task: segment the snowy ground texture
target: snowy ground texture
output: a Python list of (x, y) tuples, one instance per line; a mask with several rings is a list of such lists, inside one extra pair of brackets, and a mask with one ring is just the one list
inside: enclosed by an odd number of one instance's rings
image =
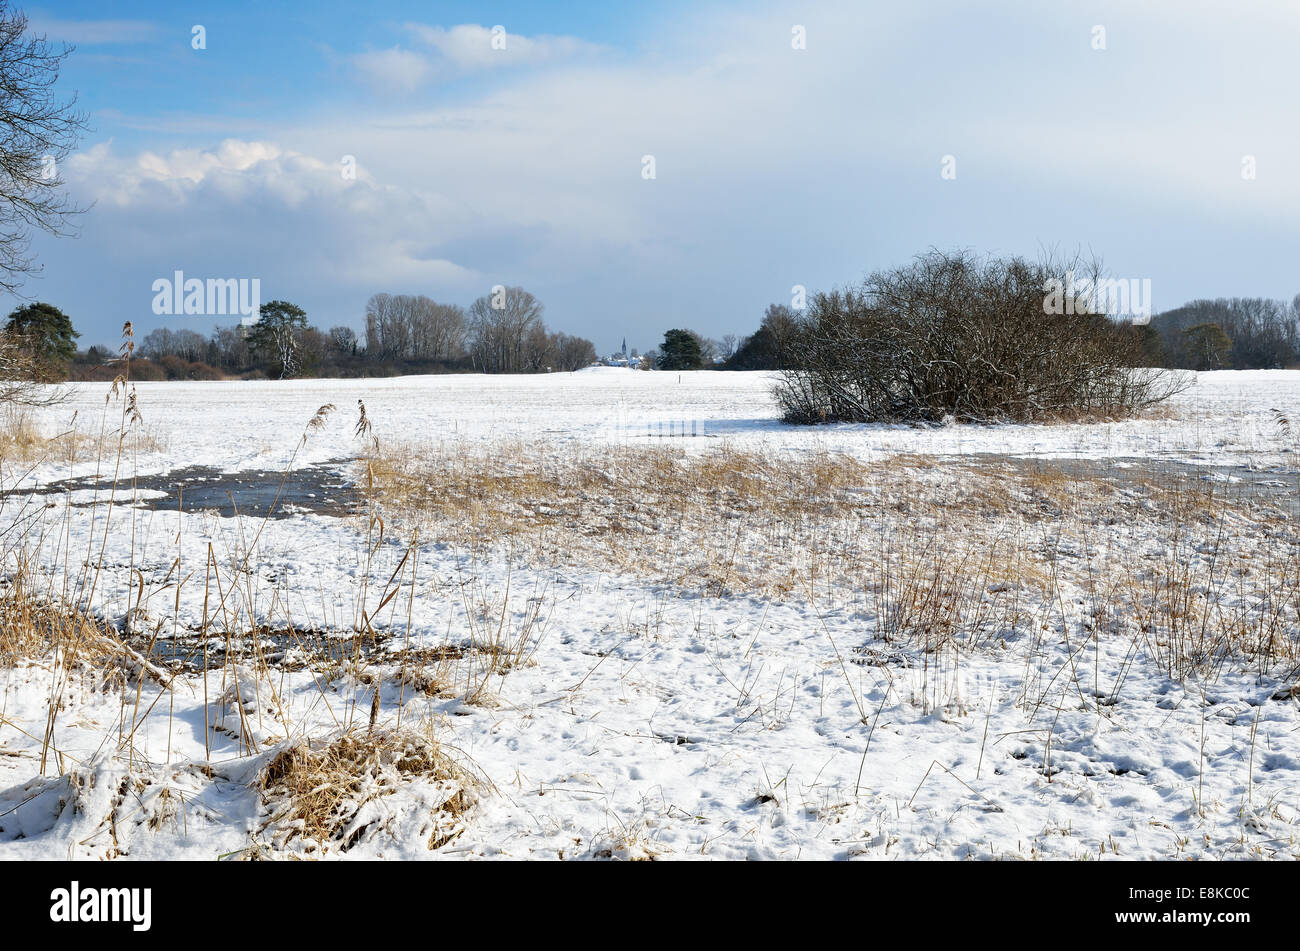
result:
[[(449, 532), (412, 535), (397, 510), (345, 511), (268, 520), (148, 509), (157, 489), (131, 494), (131, 480), (207, 465), (229, 474), (328, 464), (360, 484), (371, 443), (437, 447), (532, 445), (588, 458), (615, 451), (745, 452), (788, 461), (839, 452), (871, 465), (902, 457), (929, 460), (926, 479), (962, 483), (961, 460), (993, 454), (1049, 460), (1178, 462), (1217, 467), (1206, 479), (1296, 482), (1300, 372), (1208, 372), (1153, 419), (1084, 425), (783, 427), (765, 373), (659, 373), (595, 368), (574, 374), (522, 377), (437, 376), (371, 381), (140, 383), (136, 392), (144, 440), (123, 460), (111, 518), (102, 502), (115, 465), (86, 455), (3, 466), (0, 520), (10, 578), (21, 552), (52, 594), (85, 594), (84, 576), (96, 573), (91, 609), (135, 647), (112, 664), (65, 665), (55, 656), (14, 657), (0, 673), (0, 859), (329, 857), (456, 858), (1300, 858), (1300, 701), (1294, 664), (1239, 657), (1202, 676), (1172, 674), (1156, 643), (1090, 628), (1073, 583), (1056, 588), (1061, 604), (1030, 605), (1031, 623), (927, 652), (923, 642), (884, 639), (870, 600), (829, 586), (823, 596), (666, 583), (650, 566), (600, 563), (565, 541), (557, 547), (458, 544)], [(1241, 577), (1298, 546), (1291, 514), (1240, 511), (1226, 524), (1251, 564), (1232, 566)], [(121, 403), (91, 384), (37, 419), (47, 434), (120, 425)], [(228, 632), (264, 627), (264, 653), (186, 665), (140, 641), (207, 637), (211, 656), (222, 654)], [(1163, 536), (1118, 525), (1097, 546), (1110, 578), (1146, 557)], [(1017, 530), (1052, 534), (1065, 516), (1048, 505)], [(780, 561), (780, 552), (746, 545), (733, 557)], [(1294, 608), (1276, 637), (1292, 650), (1298, 634)], [(307, 423), (324, 403), (339, 407), (303, 439)], [(358, 399), (374, 429), (356, 435)], [(972, 525), (940, 525), (955, 544)], [(353, 636), (368, 629), (374, 641), (361, 652)]]

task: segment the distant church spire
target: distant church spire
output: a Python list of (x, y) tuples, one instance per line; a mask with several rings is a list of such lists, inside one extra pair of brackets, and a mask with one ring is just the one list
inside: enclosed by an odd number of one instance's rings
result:
[(627, 345), (626, 338), (623, 338), (621, 354), (626, 358), (627, 352)]

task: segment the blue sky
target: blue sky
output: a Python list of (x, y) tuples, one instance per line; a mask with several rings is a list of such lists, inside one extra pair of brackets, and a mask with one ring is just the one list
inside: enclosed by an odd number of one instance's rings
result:
[[(259, 277), (263, 296), (299, 302), (316, 325), (359, 324), (372, 292), (419, 293), (465, 305), (497, 284), (519, 284), (539, 295), (550, 327), (590, 337), (603, 353), (622, 342), (648, 349), (675, 325), (717, 336), (752, 332), (769, 302), (789, 302), (793, 285), (829, 289), (933, 246), (1033, 256), (1046, 247), (1097, 252), (1116, 277), (1150, 279), (1157, 311), (1203, 295), (1291, 296), (1300, 291), (1300, 131), (1295, 122), (1300, 8), (1263, 1), (1038, 2), (933, 0), (904, 5), (841, 0), (794, 3), (250, 3), (64, 2), (25, 6), (35, 28), (76, 45), (60, 84), (78, 95), (93, 128), (62, 169), (74, 199), (89, 205), (76, 239), (36, 239), (43, 272), (23, 293), (65, 308), (87, 342), (110, 342), (128, 318), (143, 332), (161, 325), (211, 329), (213, 319), (153, 315), (151, 282), (181, 269), (188, 277)], [(507, 50), (491, 50), (491, 27), (505, 27)], [(206, 28), (206, 50), (191, 48), (193, 25)], [(656, 178), (642, 178), (642, 156), (655, 156)], [(791, 49), (794, 26), (805, 28), (806, 50)], [(357, 160), (354, 181), (339, 172), (347, 155)], [(944, 156), (954, 157), (956, 178), (941, 177)], [(1248, 155), (1257, 177), (1241, 176)]]

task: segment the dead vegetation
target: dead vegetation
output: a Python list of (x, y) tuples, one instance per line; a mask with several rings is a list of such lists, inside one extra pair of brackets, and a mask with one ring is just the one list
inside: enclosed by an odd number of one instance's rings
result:
[(1096, 629), (1103, 614), (1111, 631), (1128, 631), (1176, 677), (1211, 671), (1231, 657), (1276, 672), (1299, 661), (1300, 539), (1284, 513), (1231, 497), (1222, 486), (1177, 473), (1134, 475), (1064, 463), (898, 457), (872, 463), (832, 453), (786, 456), (722, 447), (694, 454), (683, 449), (528, 445), (444, 445), (383, 449), (369, 459), (370, 488), (390, 523), (418, 527), (422, 537), (485, 553), (495, 546), (536, 566), (574, 564), (601, 571), (623, 572), (703, 594), (771, 599), (801, 598), (874, 616), (874, 636), (938, 652), (950, 645), (983, 646), (1044, 627)]
[(0, 663), (6, 666), (41, 657), (58, 656), (63, 664), (88, 663), (102, 667), (120, 654), (120, 645), (116, 637), (91, 617), (45, 598), (33, 589), (33, 581), (29, 571), (21, 566), (6, 577), (0, 591)]
[[(429, 733), (395, 729), (347, 732), (331, 737), (298, 740), (287, 744), (270, 758), (258, 780), (269, 810), (261, 829), (278, 849), (293, 846), (307, 855), (336, 851), (344, 852), (397, 820), (400, 807), (392, 806), (391, 795), (400, 789), (405, 793), (403, 802), (417, 801), (421, 807), (415, 829), (431, 851), (455, 839), (465, 829), (465, 817), (476, 801), (478, 783), (453, 760)], [(418, 785), (418, 796), (410, 795)]]
[[(203, 754), (193, 768), (211, 781), (216, 748), (235, 749), (238, 757), (268, 755), (266, 766), (251, 782), (266, 804), (265, 835), (240, 854), (313, 856), (350, 849), (381, 831), (406, 837), (418, 832), (433, 850), (459, 835), (478, 785), (439, 745), (430, 728), (417, 733), (405, 702), (418, 694), (488, 704), (502, 677), (528, 660), (538, 609), (518, 620), (487, 591), (471, 584), (461, 586), (467, 620), (461, 641), (428, 655), (394, 643), (393, 618), (416, 597), (414, 539), (393, 563), (376, 557), (384, 540), (383, 522), (371, 512), (349, 631), (322, 630), (296, 623), (280, 590), (266, 590), (252, 566), (267, 517), (237, 529), (231, 549), (220, 556), (211, 544), (201, 564), (183, 568), (181, 532), (170, 569), (146, 580), (127, 499), (131, 482), (133, 438), (143, 426), (143, 412), (125, 378), (118, 378), (109, 393), (96, 445), (110, 449), (96, 460), (96, 475), (107, 483), (90, 505), (90, 532), (82, 551), (71, 550), (60, 517), (46, 517), (46, 504), (8, 498), (10, 523), (0, 539), (0, 664), (31, 667), (50, 682), (43, 727), (0, 716), (0, 726), (39, 756), (37, 792), (59, 789), (44, 777), (78, 775), (88, 767), (68, 750), (69, 725), (88, 690), (121, 695), (121, 713), (105, 734), (106, 770), (123, 772), (124, 782), (148, 783), (157, 778), (146, 753), (148, 724), (164, 720), (170, 737), (176, 694), (203, 696)], [(296, 671), (307, 676), (302, 685), (324, 705), (338, 704), (332, 732), (321, 737), (319, 723), (298, 721), (283, 678)], [(182, 626), (173, 610), (186, 583), (204, 592), (201, 621)], [(127, 581), (124, 615), (103, 616), (110, 573)], [(327, 403), (306, 423), (299, 450), (335, 408)], [(106, 558), (110, 539), (131, 539), (127, 563)], [(118, 855), (116, 821), (122, 801), (107, 804), (112, 849), (102, 857)], [(399, 692), (396, 715), (380, 701), (388, 684)], [(62, 806), (50, 812), (51, 822), (63, 815)]]
[(79, 465), (115, 456), (120, 444), (124, 452), (133, 457), (143, 453), (163, 451), (167, 448), (166, 440), (147, 427), (133, 427), (124, 435), (115, 431), (95, 432), (83, 427), (75, 416), (66, 420), (62, 424), (38, 423), (30, 407), (7, 405), (0, 409), (0, 463), (6, 483), (13, 481), (13, 476), (44, 462), (65, 466)]

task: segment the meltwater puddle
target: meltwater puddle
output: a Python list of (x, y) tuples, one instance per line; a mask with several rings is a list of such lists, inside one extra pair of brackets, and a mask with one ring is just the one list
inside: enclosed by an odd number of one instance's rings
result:
[(1058, 472), (1073, 477), (1098, 479), (1117, 484), (1128, 482), (1185, 483), (1212, 487), (1216, 495), (1237, 502), (1268, 504), (1286, 512), (1293, 518), (1300, 518), (1300, 475), (1295, 468), (1280, 466), (1258, 468), (1242, 465), (1199, 464), (1191, 461), (1144, 457), (1118, 457), (1101, 459), (1017, 457), (998, 454), (975, 454), (962, 459), (983, 466), (1002, 466), (1023, 471), (1041, 470)]
[[(352, 460), (340, 459), (300, 468), (286, 474), (281, 470), (248, 470), (232, 473), (208, 466), (189, 466), (162, 474), (119, 480), (114, 504), (131, 504), (133, 486), (137, 491), (136, 506), (156, 511), (213, 512), (222, 516), (242, 515), (279, 518), (302, 514), (348, 516), (360, 510), (360, 496), (342, 471)], [(36, 490), (23, 490), (5, 494), (55, 498), (68, 494), (73, 506), (86, 506), (96, 502), (102, 505), (108, 501), (111, 483), (88, 477), (53, 483)]]

